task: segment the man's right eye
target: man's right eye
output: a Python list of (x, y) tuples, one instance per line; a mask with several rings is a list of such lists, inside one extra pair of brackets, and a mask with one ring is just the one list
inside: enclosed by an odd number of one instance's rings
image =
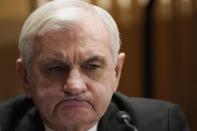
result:
[(48, 67), (48, 71), (52, 73), (53, 72), (57, 72), (55, 73), (62, 72), (63, 73), (69, 70), (69, 67), (67, 66), (50, 66), (52, 67)]
[(49, 67), (48, 70), (51, 71), (60, 71), (64, 70), (64, 68), (60, 66), (52, 66), (54, 67)]

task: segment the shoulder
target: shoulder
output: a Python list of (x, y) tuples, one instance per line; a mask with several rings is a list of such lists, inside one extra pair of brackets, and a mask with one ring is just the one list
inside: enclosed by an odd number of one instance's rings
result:
[(113, 97), (112, 101), (116, 106), (119, 110), (123, 110), (129, 113), (132, 118), (133, 124), (134, 124), (142, 130), (151, 131), (158, 131), (156, 130), (165, 131), (171, 131), (169, 130), (176, 131), (189, 131), (188, 127), (184, 113), (182, 111), (178, 105), (170, 102), (152, 99), (140, 98), (132, 97), (128, 97), (120, 93), (115, 93)]
[(14, 113), (18, 113), (20, 114), (27, 110), (33, 106), (34, 106), (33, 102), (31, 100), (24, 96), (18, 96), (16, 97), (11, 99), (7, 101), (1, 102), (0, 105), (0, 116), (8, 115), (7, 114), (7, 113), (11, 115)]
[(10, 129), (16, 126), (19, 121), (23, 118), (27, 111), (29, 111), (33, 106), (34, 108), (34, 105), (32, 101), (26, 97), (24, 96), (18, 96), (10, 100), (3, 102), (1, 102), (0, 107), (0, 127), (3, 128), (1, 127), (8, 129), (6, 128), (10, 128)]
[(159, 111), (167, 111), (171, 108), (178, 105), (175, 104), (170, 102), (160, 100), (152, 99), (137, 97), (129, 97), (124, 95), (120, 93), (115, 93), (113, 96), (112, 102), (113, 101), (119, 108), (126, 109), (124, 108), (133, 109), (131, 110), (139, 112), (141, 111), (150, 113), (150, 111), (153, 111), (154, 112), (158, 110)]

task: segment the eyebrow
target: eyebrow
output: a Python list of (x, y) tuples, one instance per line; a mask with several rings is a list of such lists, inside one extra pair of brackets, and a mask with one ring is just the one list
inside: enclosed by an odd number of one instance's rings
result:
[[(67, 65), (70, 63), (66, 60), (61, 60), (57, 58), (53, 57), (44, 57), (42, 58), (41, 58), (39, 62), (41, 65), (46, 65), (44, 66), (49, 65), (57, 64), (64, 65), (66, 64)], [(85, 58), (84, 62), (83, 60), (82, 63), (89, 63), (98, 62), (102, 65), (106, 65), (106, 61), (103, 56), (93, 55), (95, 56), (90, 56), (89, 58)]]
[(58, 64), (62, 65), (66, 63), (65, 62), (56, 58), (51, 57), (53, 58), (48, 57), (50, 58), (46, 57), (43, 57), (39, 62), (40, 64), (49, 65)]
[(84, 63), (88, 63), (99, 62), (103, 65), (107, 64), (106, 63), (105, 59), (103, 58), (105, 57), (99, 56), (95, 55), (97, 56), (92, 56), (86, 60), (85, 61)]

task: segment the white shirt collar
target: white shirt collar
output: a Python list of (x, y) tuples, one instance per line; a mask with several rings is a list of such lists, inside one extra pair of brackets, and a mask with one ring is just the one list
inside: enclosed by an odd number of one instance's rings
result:
[(88, 130), (89, 131), (97, 131), (98, 123), (96, 123), (93, 127)]
[[(96, 124), (91, 128), (87, 131), (97, 131), (98, 123)], [(53, 130), (49, 128), (46, 124), (44, 124), (45, 130), (46, 131), (53, 131)]]

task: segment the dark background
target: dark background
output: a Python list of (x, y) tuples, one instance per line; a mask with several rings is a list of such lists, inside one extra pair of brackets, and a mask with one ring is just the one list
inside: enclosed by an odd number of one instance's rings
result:
[[(129, 96), (154, 98), (171, 101), (179, 104), (187, 116), (190, 127), (193, 131), (197, 130), (197, 126), (195, 118), (197, 117), (197, 100), (196, 96), (197, 90), (197, 28), (197, 0), (88, 0), (91, 2), (107, 9), (117, 21), (120, 31), (122, 42), (123, 44), (122, 49), (126, 54), (126, 63), (125, 63), (119, 87), (119, 90)], [(15, 70), (15, 61), (19, 54), (17, 47), (20, 30), (25, 19), (38, 5), (47, 0), (1, 0), (0, 3), (0, 82), (1, 86), (0, 93), (0, 101), (8, 99), (22, 93), (22, 89)]]

